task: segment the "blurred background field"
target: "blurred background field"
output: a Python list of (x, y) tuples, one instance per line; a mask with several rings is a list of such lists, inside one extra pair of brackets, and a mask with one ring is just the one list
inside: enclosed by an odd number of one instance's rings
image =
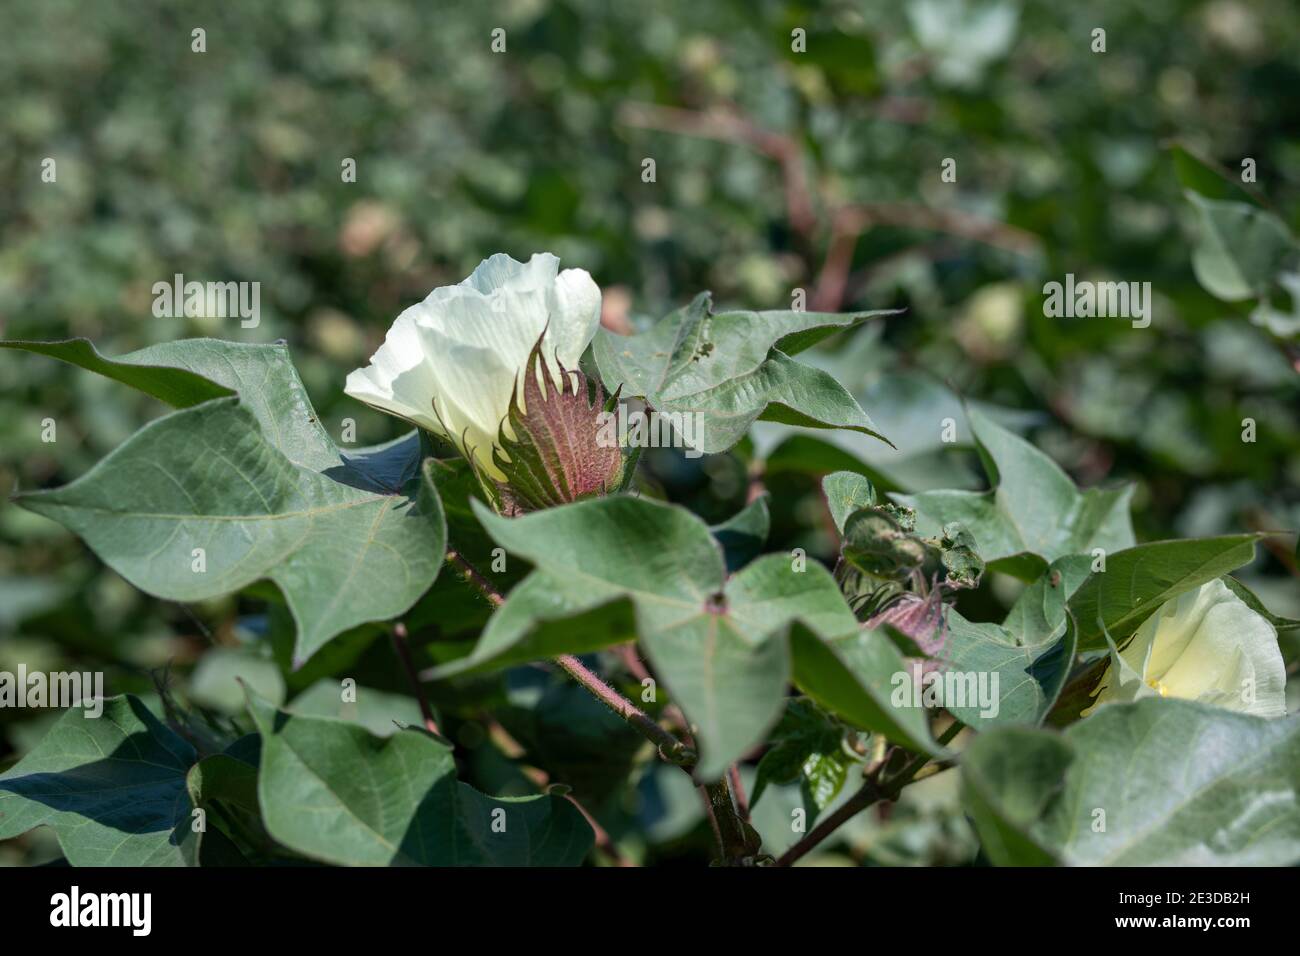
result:
[[(789, 309), (796, 289), (817, 309), (906, 308), (906, 312), (832, 341), (811, 357), (851, 388), (899, 452), (864, 438), (762, 426), (735, 454), (691, 461), (668, 451), (647, 456), (647, 492), (684, 502), (714, 522), (740, 509), (759, 461), (773, 499), (772, 551), (800, 546), (827, 560), (835, 549), (816, 490), (819, 472), (858, 467), (888, 490), (982, 486), (960, 410), (961, 396), (993, 406), (1084, 485), (1135, 481), (1134, 520), (1139, 540), (1300, 526), (1300, 380), (1291, 346), (1203, 290), (1190, 266), (1197, 230), (1168, 149), (1173, 142), (1235, 174), (1246, 156), (1257, 162), (1257, 190), (1294, 231), (1300, 221), (1300, 11), (1291, 0), (1107, 0), (1085, 4), (999, 0), (728, 2), (569, 0), (457, 3), (226, 0), (223, 4), (20, 0), (0, 7), (0, 337), (93, 339), (108, 356), (183, 336), (288, 342), (322, 420), (337, 438), (344, 418), (356, 419), (359, 444), (386, 440), (403, 429), (341, 394), (344, 374), (366, 361), (399, 311), (501, 250), (520, 258), (545, 249), (592, 273), (605, 292), (605, 323), (631, 332), (708, 288), (724, 307)], [(361, 629), (301, 673), (285, 668), (285, 611), (266, 591), (188, 607), (146, 597), (107, 570), (62, 527), (6, 503), (0, 506), (0, 669), (104, 669), (110, 692), (148, 692), (159, 669), (214, 711), (238, 711), (234, 672), (285, 700), (344, 670), (368, 687), (401, 693), (403, 680), (378, 629)], [(458, 717), (479, 787), (509, 790), (518, 777), (475, 718), (486, 709), (551, 760), (553, 777), (578, 780), (612, 831), (641, 833), (649, 860), (701, 854), (699, 808), (653, 772), (629, 796), (610, 778), (609, 755), (636, 746), (586, 697), (533, 673), (448, 690), (438, 704)], [(120, 385), (37, 356), (0, 352), (0, 481), (6, 489), (58, 486), (79, 476), (163, 408)], [(975, 848), (946, 783), (938, 779), (913, 790), (891, 818), (859, 820), (842, 859), (881, 863), (969, 863)], [(1045, 318), (1041, 286), (1066, 276), (1152, 283), (1155, 321), (1145, 330), (1121, 320)], [(191, 280), (260, 282), (261, 324), (245, 330), (236, 319), (154, 318), (151, 286), (178, 273)], [(1275, 613), (1300, 617), (1293, 539), (1280, 538), (1244, 576)], [(432, 643), (470, 633), (486, 609), (441, 581), (418, 634)], [(0, 712), (0, 770), (40, 739), (51, 714)], [(0, 862), (42, 862), (58, 852), (38, 833), (0, 847)], [(968, 601), (988, 609), (1008, 604), (1015, 585), (994, 576)], [(959, 421), (959, 448), (940, 443), (940, 421)], [(380, 729), (407, 712), (408, 698), (373, 718)], [(44, 158), (56, 159), (57, 183), (40, 181)], [(193, 28), (205, 29), (207, 53), (191, 52)], [(340, 181), (343, 159), (356, 160), (356, 183)], [(1106, 29), (1106, 53), (1090, 50), (1095, 27)], [(1257, 421), (1257, 441), (1240, 440), (1245, 417)], [(505, 29), (506, 52), (491, 51), (493, 29)], [(57, 422), (57, 442), (42, 442), (44, 419)], [(956, 160), (956, 183), (941, 180), (944, 159)], [(806, 30), (806, 52), (791, 51), (794, 29)]]

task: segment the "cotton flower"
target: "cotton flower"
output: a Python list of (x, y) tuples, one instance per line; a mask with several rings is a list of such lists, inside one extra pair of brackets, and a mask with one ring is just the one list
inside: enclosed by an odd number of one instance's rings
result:
[(1168, 601), (1139, 627), (1128, 646), (1117, 654), (1112, 647), (1112, 660), (1098, 688), (1096, 701), (1086, 714), (1101, 704), (1150, 696), (1186, 698), (1259, 716), (1274, 717), (1285, 714), (1285, 670), (1274, 626), (1248, 606), (1219, 579)]
[(635, 458), (602, 438), (599, 426), (605, 400), (604, 390), (578, 370), (578, 361), (600, 325), (601, 293), (589, 274), (577, 268), (559, 272), (556, 256), (537, 253), (526, 265), (500, 253), (482, 262), (469, 278), (455, 286), (435, 289), (423, 302), (401, 313), (367, 367), (350, 373), (345, 389), (350, 395), (452, 441), (468, 459), (488, 499), (499, 512), (512, 514), (545, 508), (616, 490), (626, 484)]
[(558, 257), (540, 252), (523, 264), (502, 253), (486, 259), (461, 284), (434, 289), (423, 301), (401, 312), (367, 367), (351, 372), (344, 391), (371, 406), (407, 420), (453, 442), (481, 474), (497, 482), (507, 482), (499, 454), (494, 454), (523, 373), (535, 346), (556, 390), (574, 386), (574, 370), (599, 326), (601, 293), (591, 276), (581, 268), (558, 271)]

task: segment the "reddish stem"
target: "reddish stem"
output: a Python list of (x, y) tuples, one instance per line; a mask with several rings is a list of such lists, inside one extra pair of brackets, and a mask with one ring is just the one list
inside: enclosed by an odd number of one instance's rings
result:
[(434, 717), (416, 669), (407, 642), (408, 636), (405, 624), (398, 622), (393, 625), (390, 635), (396, 654), (412, 685), (415, 696), (419, 705), (426, 729), (435, 734), (442, 736)]

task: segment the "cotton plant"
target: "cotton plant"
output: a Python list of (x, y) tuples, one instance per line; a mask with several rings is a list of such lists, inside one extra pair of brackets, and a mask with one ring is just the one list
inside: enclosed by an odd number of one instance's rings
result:
[[(191, 340), (106, 359), (87, 341), (0, 344), (84, 366), (174, 405), (71, 485), (17, 495), (17, 504), (65, 525), (133, 586), (163, 599), (192, 603), (239, 592), (252, 602), (276, 590), (290, 633), (284, 656), (248, 651), (277, 681), (246, 681), (220, 720), (192, 695), (163, 686), (161, 713), (130, 694), (106, 700), (99, 723), (75, 709), (0, 780), (0, 840), (48, 825), (73, 865), (310, 861), (334, 864), (558, 865), (627, 861), (591, 824), (603, 810), (588, 778), (554, 777), (528, 797), (498, 798), (461, 781), (456, 728), (495, 717), (491, 678), (515, 667), (545, 668), (589, 693), (648, 742), (636, 753), (607, 755), (625, 793), (657, 764), (699, 789), (717, 864), (784, 867), (826, 852), (840, 823), (929, 776), (960, 767), (960, 801), (992, 863), (1294, 863), (1300, 860), (1300, 724), (1285, 713), (1286, 669), (1277, 636), (1300, 625), (1271, 613), (1232, 573), (1253, 562), (1259, 533), (1139, 544), (1128, 514), (1131, 486), (1080, 489), (1047, 455), (973, 406), (965, 423), (987, 472), (987, 490), (878, 491), (863, 469), (824, 475), (821, 500), (840, 547), (837, 565), (767, 545), (770, 521), (761, 460), (751, 462), (754, 491), (731, 519), (712, 526), (684, 506), (660, 500), (636, 472), (637, 449), (609, 441), (601, 418), (624, 401), (691, 423), (688, 454), (734, 454), (758, 419), (792, 429), (845, 431), (888, 442), (867, 411), (831, 374), (797, 354), (880, 313), (718, 310), (703, 292), (644, 332), (625, 337), (600, 327), (601, 291), (592, 275), (541, 252), (522, 262), (500, 253), (398, 314), (369, 363), (338, 379), (348, 396), (415, 426), (410, 434), (374, 448), (339, 447), (315, 413), (285, 345)], [(352, 686), (356, 700), (283, 698), (284, 679), (310, 664), (348, 688), (337, 645), (383, 627), (410, 686), (410, 708), (387, 712), (393, 694)], [(1019, 597), (999, 620), (968, 620), (955, 605), (995, 576), (1023, 583)], [(789, 823), (751, 810), (742, 785), (748, 772), (764, 812), (781, 791), (799, 804)], [(466, 625), (464, 590), (481, 597), (486, 624)], [(192, 813), (213, 808), (211, 832), (189, 831)], [(515, 760), (546, 762), (515, 741)], [(42, 801), (52, 785), (77, 800)], [(1104, 831), (1087, 814), (1111, 807)], [(1080, 686), (1089, 705), (1067, 706)]]

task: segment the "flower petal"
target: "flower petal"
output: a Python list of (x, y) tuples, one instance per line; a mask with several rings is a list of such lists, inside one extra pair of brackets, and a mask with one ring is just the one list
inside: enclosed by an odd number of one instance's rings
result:
[(435, 289), (420, 303), (402, 312), (368, 366), (348, 376), (346, 391), (367, 404), (399, 416), (455, 442), (467, 456), (473, 454), (493, 478), (502, 478), (490, 454), (530, 353), (545, 331), (544, 352), (553, 382), (559, 383), (558, 361), (574, 369), (599, 325), (600, 291), (589, 274), (578, 268), (559, 273), (559, 259), (548, 253), (538, 253), (524, 264), (503, 253), (487, 258), (460, 284)]
[[(1285, 713), (1285, 669), (1273, 625), (1249, 607), (1220, 580), (1215, 580), (1170, 602), (1171, 613), (1162, 613), (1148, 674), (1166, 686), (1170, 695), (1205, 700), (1261, 716), (1279, 716)], [(1248, 703), (1242, 697), (1247, 681), (1253, 681), (1253, 700)]]
[(497, 253), (483, 260), (467, 278), (460, 283), (460, 287), (473, 289), (484, 295), (489, 295), (495, 290), (504, 288), (544, 290), (555, 281), (559, 265), (559, 258), (549, 253), (536, 253), (524, 264), (503, 253)]
[(559, 274), (552, 287), (552, 306), (547, 334), (548, 354), (558, 353), (560, 361), (566, 368), (576, 369), (582, 354), (595, 335), (600, 323), (601, 295), (599, 287), (585, 270), (573, 268)]
[(424, 361), (421, 337), (416, 325), (418, 305), (404, 311), (393, 324), (381, 346), (372, 357), (368, 367), (355, 370), (348, 375), (345, 386), (345, 393), (381, 410), (398, 416), (444, 437), (448, 437), (434, 415), (432, 406), (428, 399), (436, 391), (433, 378)]
[(1285, 714), (1285, 669), (1273, 625), (1243, 602), (1220, 580), (1215, 580), (1168, 601), (1140, 626), (1125, 650), (1108, 667), (1097, 691), (1095, 704), (1083, 716), (1102, 703), (1127, 699), (1122, 689), (1130, 684), (1120, 672), (1139, 675), (1144, 684), (1164, 696), (1192, 699), (1257, 716), (1274, 717)]

